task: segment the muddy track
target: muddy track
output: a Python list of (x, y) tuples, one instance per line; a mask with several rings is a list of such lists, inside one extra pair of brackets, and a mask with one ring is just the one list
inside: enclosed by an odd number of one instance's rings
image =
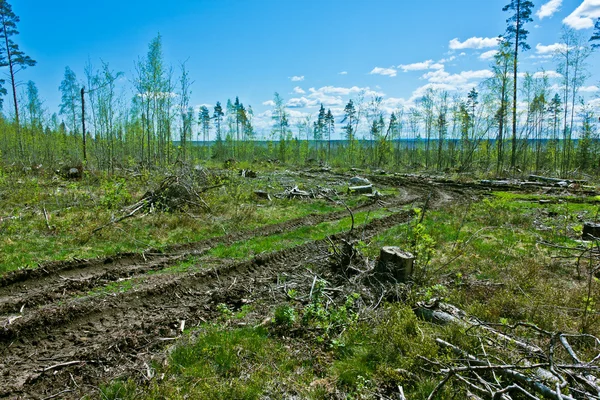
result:
[[(192, 274), (172, 276), (157, 276), (145, 283), (143, 287), (114, 296), (74, 299), (61, 305), (50, 305), (31, 312), (0, 331), (0, 351), (3, 355), (0, 380), (0, 397), (15, 398), (42, 398), (67, 387), (77, 392), (64, 393), (66, 398), (76, 398), (85, 385), (96, 385), (99, 379), (119, 376), (125, 369), (129, 371), (143, 361), (143, 354), (162, 343), (161, 338), (174, 336), (182, 319), (189, 327), (214, 317), (215, 304), (224, 301), (235, 304), (243, 298), (260, 296), (263, 289), (255, 283), (276, 279), (277, 275), (286, 272), (293, 275), (303, 265), (326, 256), (329, 244), (325, 239), (262, 256), (240, 263), (227, 263), (218, 268)], [(355, 235), (368, 237), (410, 219), (411, 212), (401, 212), (369, 223)], [(77, 391), (73, 380), (81, 387)], [(349, 237), (347, 233), (338, 237)]]
[[(224, 302), (238, 307), (244, 299), (269, 298), (269, 282), (274, 282), (280, 273), (295, 274), (307, 271), (302, 267), (308, 264), (323, 266), (329, 243), (323, 240), (256, 257), (246, 262), (222, 261), (220, 265), (200, 272), (173, 275), (167, 274), (151, 275), (132, 290), (120, 294), (76, 298), (68, 297), (59, 303), (40, 298), (40, 307), (27, 309), (9, 325), (0, 326), (0, 398), (44, 398), (61, 392), (60, 398), (80, 398), (82, 394), (93, 392), (100, 382), (122, 376), (139, 378), (153, 351), (161, 351), (168, 342), (161, 339), (175, 337), (181, 320), (185, 320), (188, 328), (215, 317), (216, 304)], [(103, 260), (84, 261), (66, 268), (56, 268), (41, 275), (5, 284), (1, 289), (18, 288), (20, 293), (28, 293), (28, 286), (33, 287), (39, 282), (52, 285), (47, 279), (60, 279), (61, 284), (72, 285), (84, 284), (66, 276), (67, 272), (77, 274), (84, 270), (115, 264), (127, 269), (137, 269), (134, 274), (162, 268), (171, 261), (170, 257), (178, 257), (200, 251), (211, 243), (226, 243), (256, 236), (267, 236), (306, 225), (342, 218), (348, 213), (341, 212), (318, 216), (312, 216), (247, 233), (210, 240), (201, 246), (189, 245), (181, 246), (169, 255), (146, 256), (146, 262), (141, 255), (125, 255)], [(429, 195), (432, 208), (465, 196), (460, 190), (421, 190), (417, 188), (408, 190), (406, 195), (396, 199), (397, 203), (423, 201)], [(410, 219), (411, 212), (399, 212), (387, 217), (372, 221), (352, 235), (340, 234), (336, 238), (358, 236), (367, 238)], [(88, 288), (103, 282), (101, 277), (91, 279)]]
[[(249, 231), (236, 233), (187, 244), (172, 246), (162, 252), (149, 250), (143, 253), (125, 253), (103, 258), (84, 260), (74, 260), (63, 262), (53, 262), (40, 265), (39, 268), (17, 271), (0, 278), (0, 322), (7, 319), (10, 314), (18, 313), (22, 310), (62, 300), (74, 295), (81, 295), (96, 287), (120, 280), (133, 278), (171, 266), (191, 255), (200, 256), (218, 244), (231, 244), (239, 241), (285, 233), (299, 228), (337, 220), (348, 217), (348, 211), (339, 211), (325, 214), (314, 214)], [(413, 202), (422, 197), (422, 190), (409, 188), (401, 190), (401, 194), (389, 200), (389, 206), (398, 206)], [(380, 208), (377, 203), (369, 203), (355, 209), (354, 211), (364, 211)]]

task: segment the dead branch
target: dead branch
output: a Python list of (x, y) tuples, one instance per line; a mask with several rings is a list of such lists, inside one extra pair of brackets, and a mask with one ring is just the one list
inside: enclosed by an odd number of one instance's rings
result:
[(73, 392), (73, 390), (71, 389), (68, 389), (61, 391), (57, 393), (44, 398), (41, 400), (48, 400), (59, 397), (60, 396), (67, 393)]
[[(512, 365), (505, 368), (495, 368), (506, 378), (507, 378), (512, 382), (516, 381), (516, 383), (530, 388), (539, 394), (547, 398), (555, 400), (575, 400), (573, 397), (561, 394), (559, 390), (555, 391), (541, 382), (518, 371)], [(457, 355), (468, 360), (468, 362), (473, 365), (462, 367), (464, 371), (476, 370), (474, 366), (481, 367), (485, 367), (481, 369), (491, 369), (487, 362), (484, 361), (441, 339), (436, 338), (436, 343), (443, 346), (451, 349)], [(445, 377), (449, 379), (452, 375), (456, 374), (456, 370), (450, 369)], [(531, 369), (532, 365), (527, 368), (521, 368), (524, 369)], [(533, 367), (540, 367), (537, 365)]]
[(77, 361), (72, 361), (56, 364), (42, 369), (42, 372), (47, 372), (47, 371), (72, 365), (79, 364), (83, 363), (85, 361), (75, 360)]

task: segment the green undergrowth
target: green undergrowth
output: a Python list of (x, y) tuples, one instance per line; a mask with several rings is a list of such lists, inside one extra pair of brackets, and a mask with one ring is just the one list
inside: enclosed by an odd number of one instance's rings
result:
[[(458, 324), (438, 325), (418, 319), (412, 309), (418, 301), (429, 301), (435, 298), (455, 305), (481, 320), (506, 326), (515, 322), (527, 322), (550, 331), (600, 333), (600, 321), (596, 307), (600, 292), (598, 280), (593, 278), (589, 288), (585, 265), (578, 266), (573, 254), (554, 246), (580, 246), (580, 227), (584, 220), (596, 221), (597, 206), (587, 203), (553, 203), (525, 202), (517, 196), (494, 195), (436, 210), (417, 210), (412, 221), (389, 229), (364, 242), (357, 243), (357, 248), (372, 260), (383, 245), (396, 245), (416, 255), (414, 282), (408, 286), (399, 285), (405, 293), (403, 303), (384, 303), (375, 310), (359, 307), (360, 294), (333, 305), (322, 293), (323, 282), (317, 280), (310, 289), (312, 298), (302, 294), (310, 288), (288, 289), (287, 300), (269, 305), (268, 315), (254, 316), (255, 320), (272, 317), (269, 324), (246, 323), (241, 329), (229, 321), (236, 315), (225, 306), (218, 321), (194, 331), (171, 351), (165, 363), (155, 366), (155, 378), (149, 383), (116, 381), (102, 387), (101, 399), (207, 398), (306, 398), (313, 399), (336, 398), (362, 399), (395, 398), (400, 385), (408, 399), (426, 399), (442, 378), (434, 372), (436, 363), (447, 365), (456, 356), (435, 342), (440, 338), (472, 354), (481, 354), (482, 345), (490, 358), (508, 359), (516, 353), (508, 346), (495, 347)], [(215, 249), (217, 256), (242, 257), (264, 250), (265, 244), (259, 239), (229, 249)], [(465, 388), (458, 380), (450, 380), (436, 398), (467, 398)], [(333, 225), (329, 222), (306, 236), (323, 234)], [(278, 237), (282, 244), (293, 240), (298, 231)], [(347, 221), (335, 222), (345, 228)]]
[[(320, 240), (328, 236), (349, 230), (351, 226), (351, 219), (349, 216), (340, 220), (325, 222), (312, 226), (305, 226), (281, 234), (264, 237), (258, 237), (245, 241), (238, 242), (231, 245), (221, 244), (217, 245), (206, 254), (207, 257), (248, 259), (262, 253), (276, 251), (295, 246), (300, 245), (309, 241)], [(378, 219), (390, 215), (391, 211), (384, 209), (374, 210), (376, 211), (364, 212), (359, 212), (354, 214), (355, 229), (360, 230), (361, 226), (375, 219)]]
[[(417, 290), (421, 298), (442, 297), (480, 318), (492, 323), (526, 321), (551, 331), (600, 331), (598, 313), (588, 295), (588, 289), (594, 298), (600, 295), (600, 288), (594, 279), (589, 289), (587, 262), (577, 262), (582, 250), (574, 251), (562, 248), (590, 247), (590, 243), (581, 242), (581, 234), (583, 221), (598, 221), (598, 206), (587, 203), (573, 203), (566, 201), (559, 203), (524, 202), (518, 197), (503, 192), (481, 200), (427, 213), (423, 223), (426, 233), (432, 237), (435, 256), (422, 272), (422, 286)], [(409, 243), (414, 236), (404, 227), (397, 227), (373, 239), (372, 247), (375, 248), (386, 243)]]
[[(422, 367), (425, 359), (438, 359), (447, 357), (435, 344), (435, 337), (455, 342), (460, 340), (468, 348), (476, 351), (479, 343), (467, 336), (464, 331), (453, 327), (440, 327), (419, 321), (409, 306), (391, 303), (378, 310), (365, 313), (362, 320), (347, 317), (339, 327), (334, 340), (321, 341), (323, 329), (315, 325), (333, 317), (338, 309), (331, 310), (322, 318), (313, 315), (311, 323), (300, 315), (287, 326), (287, 319), (264, 326), (250, 327), (234, 327), (223, 322), (203, 325), (200, 329), (189, 331), (188, 336), (170, 350), (167, 361), (153, 365), (153, 380), (142, 384), (133, 380), (117, 381), (101, 386), (98, 399), (244, 399), (289, 398), (323, 399), (328, 398), (373, 399), (392, 396), (401, 385), (405, 394), (413, 399), (425, 399), (437, 383), (437, 377)], [(450, 383), (442, 392), (442, 396), (452, 394), (455, 390)], [(292, 334), (299, 326), (311, 333), (304, 335)]]
[[(148, 190), (157, 186), (165, 174), (142, 173), (137, 175), (109, 175), (98, 173), (86, 173), (81, 180), (66, 181), (56, 176), (39, 174), (7, 173), (0, 183), (0, 274), (14, 269), (33, 268), (45, 261), (104, 256), (122, 252), (135, 252), (154, 248), (161, 249), (169, 245), (193, 242), (244, 230), (249, 230), (313, 214), (321, 214), (345, 210), (344, 206), (322, 199), (305, 201), (299, 200), (275, 199), (271, 202), (257, 199), (253, 193), (255, 189), (268, 186), (271, 193), (282, 190), (284, 185), (264, 180), (243, 179), (234, 172), (226, 172), (228, 178), (224, 186), (213, 189), (202, 195), (209, 209), (189, 209), (178, 212), (162, 212), (142, 213), (114, 224), (109, 222), (124, 215), (122, 209), (140, 199)], [(366, 201), (360, 196), (346, 198), (352, 208)], [(94, 234), (93, 230), (106, 224), (104, 228)]]

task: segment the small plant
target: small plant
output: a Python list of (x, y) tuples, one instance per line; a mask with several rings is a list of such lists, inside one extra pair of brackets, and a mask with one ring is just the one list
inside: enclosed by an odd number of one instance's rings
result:
[(126, 204), (131, 201), (131, 197), (130, 193), (126, 189), (125, 184), (125, 180), (122, 178), (113, 181), (109, 180), (105, 182), (102, 188), (104, 195), (100, 202), (102, 206), (108, 209), (116, 209)]
[(287, 296), (292, 300), (293, 300), (297, 299), (298, 291), (294, 289), (289, 289), (287, 292)]
[(297, 318), (295, 309), (289, 305), (280, 305), (275, 309), (274, 316), (274, 322), (277, 326), (288, 327), (292, 326), (296, 321)]
[(217, 310), (220, 316), (220, 319), (224, 321), (228, 321), (232, 318), (234, 314), (232, 310), (229, 308), (227, 304), (223, 303), (219, 303), (217, 306)]

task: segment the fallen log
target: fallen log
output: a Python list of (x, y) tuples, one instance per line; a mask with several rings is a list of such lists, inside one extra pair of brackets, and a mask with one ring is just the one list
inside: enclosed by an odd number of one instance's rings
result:
[(373, 186), (374, 185), (370, 184), (369, 185), (359, 186), (354, 186), (348, 187), (348, 191), (347, 192), (348, 194), (357, 193), (372, 193), (373, 191)]

